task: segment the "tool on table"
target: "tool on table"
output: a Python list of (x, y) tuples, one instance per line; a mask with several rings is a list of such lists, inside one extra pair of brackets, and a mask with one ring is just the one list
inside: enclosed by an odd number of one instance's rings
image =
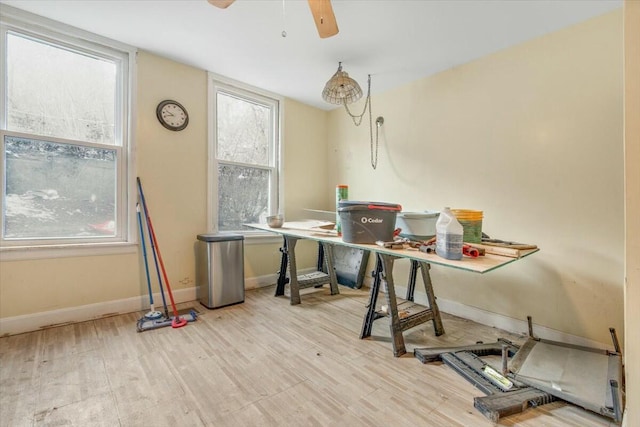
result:
[(393, 241), (376, 241), (376, 244), (379, 246), (390, 249), (402, 249), (409, 248), (418, 249), (422, 246), (426, 244), (426, 242), (422, 241), (411, 240), (407, 238), (395, 237)]
[(464, 244), (462, 248), (463, 254), (464, 255), (474, 258), (479, 257), (480, 253), (479, 249), (469, 245)]
[(427, 253), (435, 253), (436, 248), (435, 244), (431, 244), (427, 245), (424, 244), (418, 247), (419, 251)]
[(476, 244), (470, 243), (464, 243), (464, 245), (468, 246), (477, 250), (478, 250), (479, 256), (485, 256), (485, 255), (487, 252), (485, 248), (484, 247), (480, 247)]
[(508, 248), (517, 249), (536, 249), (538, 246), (531, 244), (527, 244), (510, 241), (498, 239), (492, 239), (485, 235), (482, 238), (482, 244), (492, 246), (504, 247)]
[[(465, 244), (463, 246), (463, 255), (465, 255), (474, 258), (485, 255), (484, 249), (475, 247), (471, 245)], [(420, 244), (417, 247), (419, 251), (426, 253), (435, 253), (436, 250), (435, 239), (431, 239), (426, 242), (415, 242)]]
[(416, 241), (407, 239), (404, 239), (404, 243), (410, 247), (411, 248), (417, 249), (424, 245), (424, 242), (420, 241)]
[(376, 245), (389, 249), (403, 249), (404, 247), (404, 242), (402, 241), (389, 241), (387, 242), (379, 240), (380, 241), (376, 241)]
[[(435, 239), (431, 239), (428, 241), (417, 241), (404, 238), (397, 238), (393, 241), (376, 241), (376, 245), (389, 249), (403, 249), (407, 247), (410, 248), (417, 249), (421, 252), (428, 253), (435, 253), (436, 248)], [(465, 244), (463, 247), (463, 255), (475, 258), (486, 253), (484, 249), (475, 247), (471, 245)]]
[(533, 250), (538, 248), (537, 245), (520, 243), (506, 240), (497, 239), (493, 239), (485, 233), (482, 233), (482, 243), (468, 243), (473, 247), (484, 250), (488, 254), (504, 256), (515, 258), (519, 258), (527, 252), (521, 252), (524, 251)]

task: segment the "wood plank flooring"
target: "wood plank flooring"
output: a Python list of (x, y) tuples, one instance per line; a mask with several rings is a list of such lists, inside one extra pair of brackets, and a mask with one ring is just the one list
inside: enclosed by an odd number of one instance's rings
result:
[[(386, 319), (376, 320), (371, 339), (358, 340), (368, 296), (366, 289), (354, 290), (341, 286), (339, 295), (330, 296), (327, 287), (302, 293), (302, 304), (292, 307), (286, 297), (274, 297), (274, 287), (247, 291), (245, 303), (211, 311), (194, 302), (179, 307), (195, 307), (200, 313), (199, 320), (180, 329), (165, 328), (137, 333), (135, 324), (141, 313), (133, 313), (0, 339), (0, 426), (350, 426), (494, 426), (473, 407), (473, 397), (483, 395), (444, 364), (422, 364), (412, 356), (412, 348), (472, 344), (479, 340), (492, 343), (500, 336), (520, 343), (524, 338), (443, 313), (445, 335), (435, 338), (431, 321), (404, 333), (408, 354), (394, 359)], [(587, 427), (615, 425), (608, 419), (569, 404), (557, 402), (502, 419), (499, 426), (564, 426)]]

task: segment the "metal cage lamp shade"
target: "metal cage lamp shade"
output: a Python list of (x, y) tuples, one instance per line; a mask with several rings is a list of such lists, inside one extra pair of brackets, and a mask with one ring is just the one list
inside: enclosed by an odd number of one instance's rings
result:
[(343, 104), (346, 105), (358, 101), (362, 96), (362, 91), (359, 85), (356, 81), (349, 77), (348, 73), (342, 71), (341, 63), (339, 63), (338, 71), (333, 75), (326, 84), (322, 93), (322, 97), (326, 102), (339, 105)]

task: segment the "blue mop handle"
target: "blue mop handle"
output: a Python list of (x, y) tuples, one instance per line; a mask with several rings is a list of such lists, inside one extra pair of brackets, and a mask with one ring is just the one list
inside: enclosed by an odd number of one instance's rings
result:
[[(149, 239), (151, 246), (152, 251), (157, 275), (159, 284), (160, 291), (163, 303), (164, 312), (166, 317), (168, 317), (168, 308), (163, 287), (162, 278), (160, 271), (156, 250), (153, 239), (151, 235), (150, 226), (148, 220), (146, 223), (149, 230)], [(148, 215), (145, 197), (143, 192), (140, 178), (138, 176), (137, 181), (138, 191), (142, 204), (145, 214), (145, 218), (148, 218)]]
[(146, 246), (146, 242), (144, 234), (142, 221), (139, 203), (137, 203), (136, 206), (137, 216), (139, 228), (144, 261), (146, 277), (148, 290), (151, 309), (153, 310), (154, 303), (152, 290), (151, 286), (150, 275), (148, 266)]

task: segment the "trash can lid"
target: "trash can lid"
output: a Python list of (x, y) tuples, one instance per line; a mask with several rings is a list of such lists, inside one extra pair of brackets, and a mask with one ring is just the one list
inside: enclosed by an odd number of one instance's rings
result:
[(235, 234), (213, 233), (209, 233), (205, 234), (199, 234), (197, 237), (198, 240), (208, 242), (221, 242), (225, 241), (244, 240), (244, 236), (240, 234)]

